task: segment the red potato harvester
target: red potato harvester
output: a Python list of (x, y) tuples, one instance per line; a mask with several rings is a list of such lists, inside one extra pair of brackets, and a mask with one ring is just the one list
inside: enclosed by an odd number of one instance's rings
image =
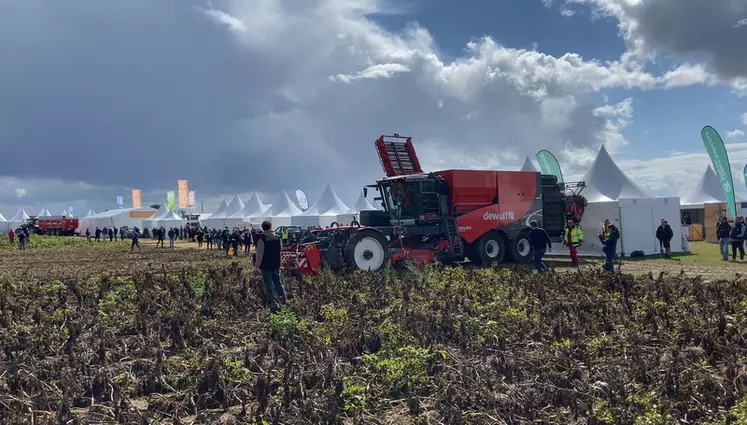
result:
[(377, 138), (375, 145), (386, 177), (365, 188), (372, 188), (378, 191), (384, 211), (361, 211), (360, 222), (350, 226), (337, 226), (309, 232), (297, 241), (284, 247), (282, 255), (284, 267), (306, 275), (319, 271), (323, 266), (335, 269), (349, 268), (375, 271), (384, 268), (389, 261), (395, 263), (412, 262), (423, 265), (438, 261), (448, 264), (467, 260), (486, 267), (497, 262), (512, 262), (522, 264), (531, 261), (531, 248), (528, 235), (530, 220), (537, 220), (553, 240), (562, 241), (566, 220), (583, 216), (586, 200), (579, 194), (585, 186), (584, 182), (559, 184), (555, 176), (526, 171), (448, 170), (427, 173), (422, 170), (411, 138), (395, 135)]

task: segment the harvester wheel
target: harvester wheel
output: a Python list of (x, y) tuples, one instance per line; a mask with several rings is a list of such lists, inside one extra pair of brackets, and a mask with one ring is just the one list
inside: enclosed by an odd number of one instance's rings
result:
[(496, 231), (490, 231), (478, 239), (474, 247), (470, 260), (471, 260), (479, 265), (490, 267), (494, 261), (499, 263), (503, 260), (505, 253), (505, 245), (502, 236)]
[(510, 251), (513, 261), (517, 264), (528, 264), (532, 259), (532, 252), (529, 234), (529, 231), (521, 231), (511, 242), (511, 251)]
[(372, 271), (378, 271), (385, 267), (389, 258), (388, 242), (385, 236), (380, 232), (373, 229), (367, 228), (354, 232), (346, 244), (343, 251), (344, 260), (347, 266), (356, 269)]

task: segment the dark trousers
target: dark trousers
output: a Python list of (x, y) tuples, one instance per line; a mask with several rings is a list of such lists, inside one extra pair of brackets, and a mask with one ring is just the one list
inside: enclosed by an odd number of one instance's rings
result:
[(262, 276), (265, 289), (265, 303), (271, 304), (276, 296), (279, 297), (282, 303), (286, 303), (286, 293), (282, 284), (279, 269), (274, 269), (270, 270), (262, 269)]
[(732, 240), (730, 241), (732, 250), (732, 260), (736, 260), (736, 256), (737, 250), (739, 251), (740, 255), (740, 260), (744, 260), (745, 255), (744, 246), (744, 241), (740, 239), (741, 240)]
[(134, 251), (134, 248), (137, 247), (139, 251), (140, 249), (141, 251), (138, 240), (134, 239), (133, 238), (131, 245), (131, 251)]
[(533, 248), (533, 254), (534, 262), (536, 270), (541, 273), (547, 270), (546, 266), (542, 260), (546, 252), (546, 248)]
[(614, 263), (616, 256), (616, 251), (609, 250), (611, 251), (606, 251), (604, 252), (605, 256), (605, 260), (604, 269), (605, 270), (609, 272), (614, 272)]

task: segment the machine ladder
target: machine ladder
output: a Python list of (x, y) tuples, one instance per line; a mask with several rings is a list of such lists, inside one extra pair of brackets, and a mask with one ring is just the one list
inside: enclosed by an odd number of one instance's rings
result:
[(458, 232), (458, 228), (456, 218), (452, 217), (446, 217), (445, 220), (445, 224), (447, 236), (449, 240), (452, 251), (454, 255), (459, 256), (463, 255), (464, 249), (461, 238)]

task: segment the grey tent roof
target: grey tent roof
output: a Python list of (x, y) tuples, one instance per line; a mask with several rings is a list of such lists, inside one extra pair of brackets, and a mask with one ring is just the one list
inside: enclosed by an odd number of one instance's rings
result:
[(523, 165), (520, 170), (521, 171), (525, 171), (538, 172), (538, 171), (534, 165), (529, 157), (530, 156), (527, 156)]
[(263, 203), (256, 192), (253, 192), (247, 203), (237, 216), (238, 217), (248, 218), (255, 217), (259, 217), (266, 213), (272, 206)]
[(696, 186), (685, 196), (681, 200), (681, 205), (694, 205), (714, 203), (723, 203), (725, 200), (722, 189), (716, 174), (710, 165), (708, 165)]
[(598, 202), (613, 201), (623, 198), (640, 198), (651, 197), (651, 195), (641, 188), (622, 172), (612, 159), (604, 146), (602, 146), (592, 166), (587, 172), (582, 181), (586, 182), (586, 187), (581, 194), (590, 202)]
[(350, 214), (358, 213), (362, 211), (374, 211), (378, 209), (372, 205), (366, 198), (363, 193), (361, 193), (356, 203), (348, 212)]

